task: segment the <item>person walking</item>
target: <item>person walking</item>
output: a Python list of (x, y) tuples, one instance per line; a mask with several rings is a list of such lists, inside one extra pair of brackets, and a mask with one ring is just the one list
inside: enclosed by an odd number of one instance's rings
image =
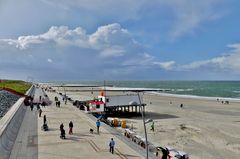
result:
[(100, 122), (99, 120), (96, 121), (97, 132), (99, 135)]
[(40, 108), (40, 103), (37, 103), (37, 110), (41, 109)]
[(67, 103), (67, 96), (65, 99), (65, 106)]
[(34, 106), (32, 101), (30, 104), (30, 108), (32, 112), (33, 110), (33, 108)]
[(151, 125), (151, 129), (149, 130), (152, 130), (154, 133), (155, 128), (154, 130), (154, 120)]
[(114, 152), (115, 141), (113, 139), (112, 137), (109, 143), (109, 152), (113, 154)]
[(63, 122), (60, 126), (60, 138), (65, 139), (66, 139), (64, 127)]
[(61, 103), (62, 102), (58, 101), (58, 107), (60, 108)]
[(73, 129), (73, 123), (74, 122), (70, 121), (69, 126), (69, 134), (73, 134), (73, 131), (72, 133)]
[(39, 110), (39, 117), (41, 117), (42, 111), (41, 107)]
[(60, 126), (60, 131), (63, 130), (64, 127), (63, 122)]
[(46, 120), (46, 115), (45, 116), (44, 114), (43, 121), (45, 125), (47, 121)]

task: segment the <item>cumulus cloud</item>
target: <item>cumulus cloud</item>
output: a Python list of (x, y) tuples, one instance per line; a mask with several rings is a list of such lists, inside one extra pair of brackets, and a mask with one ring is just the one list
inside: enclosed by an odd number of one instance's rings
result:
[[(168, 29), (170, 39), (174, 40), (187, 34), (191, 34), (197, 29), (205, 22), (212, 21), (220, 18), (226, 14), (226, 11), (223, 9), (227, 2), (224, 0), (203, 0), (199, 1), (185, 0), (160, 0), (156, 1), (142, 0), (124, 0), (118, 1), (106, 0), (100, 3), (99, 4), (99, 0), (73, 0), (69, 1), (61, 0), (41, 0), (46, 3), (54, 6), (58, 6), (64, 10), (78, 9), (83, 10), (89, 12), (99, 19), (100, 16), (103, 20), (105, 16), (111, 19), (115, 19), (115, 21), (136, 20), (142, 19), (145, 15), (147, 11), (151, 12), (148, 7), (153, 8), (156, 10), (154, 15), (157, 20), (152, 22), (148, 25), (154, 25), (159, 23), (159, 21), (164, 24), (164, 19), (160, 18), (165, 15), (172, 15), (167, 19), (170, 21)], [(167, 9), (167, 12), (162, 12)], [(142, 11), (146, 11), (143, 14)]]
[[(27, 76), (31, 75), (37, 78), (52, 79), (66, 78), (75, 79), (102, 79), (106, 78), (113, 79), (124, 79), (128, 79), (133, 77), (140, 78), (146, 75), (150, 77), (158, 72), (164, 71), (166, 72), (199, 71), (203, 70), (219, 72), (232, 71), (239, 75), (240, 71), (240, 43), (232, 44), (227, 46), (231, 49), (228, 52), (221, 56), (210, 59), (200, 61), (196, 61), (186, 64), (180, 64), (172, 58), (172, 60), (164, 61), (152, 55), (145, 50), (144, 46), (137, 42), (133, 37), (129, 31), (121, 27), (121, 25), (117, 23), (111, 24), (99, 27), (94, 33), (87, 33), (83, 28), (79, 27), (71, 29), (66, 26), (53, 26), (45, 33), (37, 35), (21, 36), (15, 39), (0, 39), (0, 53), (1, 57), (0, 62), (0, 67), (6, 69), (0, 70), (0, 74), (6, 74), (6, 72), (21, 72)], [(140, 72), (143, 76), (139, 75)]]
[[(57, 74), (60, 76), (62, 72), (67, 72), (72, 76), (80, 77), (79, 71), (86, 72), (81, 75), (97, 78), (96, 76), (100, 73), (105, 74), (107, 69), (108, 74), (112, 72), (116, 76), (116, 70), (118, 70), (126, 75), (127, 73), (134, 72), (138, 69), (150, 68), (158, 65), (158, 69), (169, 69), (173, 63), (164, 62), (162, 63), (157, 59), (149, 54), (145, 53), (144, 47), (135, 40), (131, 34), (118, 23), (111, 24), (99, 27), (95, 32), (88, 34), (83, 28), (79, 27), (70, 30), (67, 26), (53, 26), (45, 33), (37, 35), (21, 36), (16, 39), (0, 39), (0, 48), (1, 54), (0, 65), (15, 69), (19, 69), (23, 68), (39, 74), (40, 77), (43, 74)], [(15, 61), (11, 60), (14, 56)]]

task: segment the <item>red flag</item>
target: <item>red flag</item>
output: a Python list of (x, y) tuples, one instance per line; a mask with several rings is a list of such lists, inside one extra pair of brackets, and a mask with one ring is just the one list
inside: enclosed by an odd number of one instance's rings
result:
[(102, 89), (101, 94), (101, 96), (104, 96), (104, 89)]

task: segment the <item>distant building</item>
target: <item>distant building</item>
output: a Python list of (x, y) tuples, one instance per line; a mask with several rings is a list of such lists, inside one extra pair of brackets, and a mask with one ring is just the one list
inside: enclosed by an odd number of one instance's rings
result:
[(84, 109), (88, 112), (105, 112), (114, 111), (131, 112), (129, 111), (136, 112), (140, 111), (140, 106), (143, 106), (143, 109), (146, 104), (144, 104), (140, 101), (142, 101), (142, 96), (134, 95), (135, 94), (127, 95), (120, 95), (104, 96), (103, 93), (100, 97), (99, 95), (98, 98), (92, 101), (90, 101), (86, 109)]

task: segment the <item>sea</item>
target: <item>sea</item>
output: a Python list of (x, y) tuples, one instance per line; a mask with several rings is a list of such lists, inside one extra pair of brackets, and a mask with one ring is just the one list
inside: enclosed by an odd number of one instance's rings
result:
[(190, 96), (209, 97), (235, 98), (240, 99), (240, 81), (137, 81), (129, 80), (131, 81), (125, 80), (103, 81), (95, 81), (90, 80), (86, 81), (56, 81), (52, 83), (65, 84), (87, 85), (95, 85), (104, 86), (104, 85), (123, 88), (133, 88), (154, 89), (158, 89), (162, 91), (156, 91), (153, 93), (164, 93), (176, 95), (186, 95)]

